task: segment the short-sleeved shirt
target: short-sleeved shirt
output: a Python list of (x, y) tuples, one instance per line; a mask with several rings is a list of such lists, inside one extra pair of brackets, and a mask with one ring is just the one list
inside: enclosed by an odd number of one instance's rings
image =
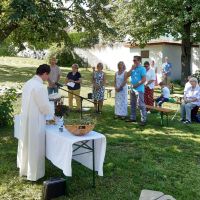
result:
[(191, 88), (191, 85), (189, 81), (185, 84), (184, 91), (184, 95), (190, 86)]
[[(81, 74), (78, 72), (77, 71), (74, 75), (73, 72), (69, 72), (67, 75), (67, 78), (74, 81), (78, 81), (81, 77)], [(80, 83), (75, 83), (74, 87), (72, 87), (68, 86), (68, 89), (71, 90), (75, 90), (80, 89)]]
[[(149, 80), (154, 80), (155, 81), (156, 80), (156, 76), (155, 71), (153, 68), (150, 68), (146, 73), (146, 82), (151, 81)], [(153, 82), (147, 85), (150, 89), (154, 89), (155, 85), (155, 82)]]
[(167, 73), (167, 76), (171, 76), (171, 74), (172, 64), (168, 62), (169, 63), (163, 63), (162, 67), (162, 71), (165, 73)]
[(192, 86), (189, 87), (185, 93), (185, 97), (190, 100), (191, 99), (195, 98), (198, 99), (194, 102), (191, 102), (191, 103), (196, 105), (199, 106), (200, 106), (200, 87), (197, 85), (193, 90)]
[(50, 66), (51, 71), (50, 72), (49, 76), (49, 80), (54, 83), (59, 81), (58, 78), (61, 74), (61, 72), (60, 68), (56, 65), (57, 66)]
[(162, 88), (162, 93), (163, 97), (169, 99), (170, 95), (170, 91), (168, 87), (166, 87), (166, 86)]
[[(144, 67), (140, 65), (138, 66), (133, 70), (132, 69), (131, 76), (131, 82), (133, 85), (138, 84), (138, 82), (142, 80), (142, 78), (146, 76), (146, 71), (145, 67)], [(143, 92), (144, 94), (144, 84), (139, 85), (137, 88), (134, 88), (139, 92)]]

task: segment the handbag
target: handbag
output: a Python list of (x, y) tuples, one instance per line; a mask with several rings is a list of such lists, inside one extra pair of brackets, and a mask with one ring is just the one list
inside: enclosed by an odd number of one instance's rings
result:
[(63, 178), (52, 178), (43, 182), (43, 199), (46, 200), (50, 200), (54, 198), (58, 198), (57, 197), (66, 195), (66, 180)]
[(93, 99), (93, 93), (88, 93), (88, 99)]

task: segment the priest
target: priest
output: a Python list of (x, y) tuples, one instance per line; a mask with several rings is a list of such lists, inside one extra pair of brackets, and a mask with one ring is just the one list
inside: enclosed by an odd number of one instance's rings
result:
[(49, 114), (53, 115), (54, 112), (52, 107), (49, 102), (48, 97), (47, 89), (44, 87), (43, 82), (48, 80), (50, 71), (50, 66), (45, 64), (38, 66), (36, 71), (36, 75), (32, 77), (29, 81), (26, 82), (23, 88), (22, 97), (22, 104), (19, 130), (21, 136), (19, 140), (18, 145), (17, 164), (20, 170), (20, 176), (26, 176), (28, 180), (32, 181), (36, 181), (41, 178), (45, 175), (45, 115)]

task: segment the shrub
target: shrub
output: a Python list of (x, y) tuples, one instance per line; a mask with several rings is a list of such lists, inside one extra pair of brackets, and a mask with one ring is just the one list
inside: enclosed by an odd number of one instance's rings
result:
[(82, 58), (81, 58), (75, 53), (70, 49), (63, 44), (59, 47), (54, 45), (55, 46), (53, 46), (49, 49), (50, 51), (48, 58), (49, 56), (49, 58), (53, 56), (55, 56), (56, 57), (58, 61), (57, 64), (60, 66), (70, 66), (74, 63), (80, 64), (79, 65), (80, 67), (84, 65), (84, 62)]
[(74, 63), (77, 63), (81, 67), (88, 64), (85, 61), (74, 52), (74, 48), (88, 48), (98, 43), (99, 40), (98, 35), (99, 34), (95, 33), (80, 32), (69, 33), (67, 40), (64, 42), (59, 45), (61, 46), (56, 46), (55, 44), (49, 49), (50, 53), (49, 52), (49, 57), (53, 56), (57, 56), (56, 57), (58, 60), (57, 64), (61, 66), (70, 66)]
[(0, 56), (15, 56), (17, 55), (17, 51), (13, 43), (10, 43), (6, 41), (4, 41), (4, 42), (0, 44)]
[(174, 80), (173, 83), (179, 85), (181, 85), (181, 80)]
[(192, 76), (198, 79), (198, 82), (200, 82), (200, 70), (197, 70)]
[(13, 102), (16, 101), (17, 97), (16, 90), (14, 89), (9, 89), (1, 96), (0, 101), (0, 127), (4, 127), (13, 125), (13, 114), (14, 110), (13, 106)]

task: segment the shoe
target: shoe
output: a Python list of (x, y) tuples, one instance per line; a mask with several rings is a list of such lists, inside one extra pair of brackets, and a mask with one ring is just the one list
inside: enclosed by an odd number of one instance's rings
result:
[(125, 120), (126, 118), (127, 117), (123, 116), (119, 118), (122, 120)]
[(187, 119), (186, 121), (182, 123), (186, 124), (190, 124), (192, 123), (188, 120)]
[(185, 122), (185, 119), (181, 119), (178, 121), (182, 122)]
[(120, 118), (116, 115), (112, 118), (116, 119)]
[(128, 119), (124, 121), (128, 122), (136, 122), (136, 120), (130, 119)]
[(140, 125), (141, 126), (145, 126), (146, 124), (146, 122), (140, 122), (139, 126)]
[(151, 111), (147, 111), (147, 114), (151, 114)]

